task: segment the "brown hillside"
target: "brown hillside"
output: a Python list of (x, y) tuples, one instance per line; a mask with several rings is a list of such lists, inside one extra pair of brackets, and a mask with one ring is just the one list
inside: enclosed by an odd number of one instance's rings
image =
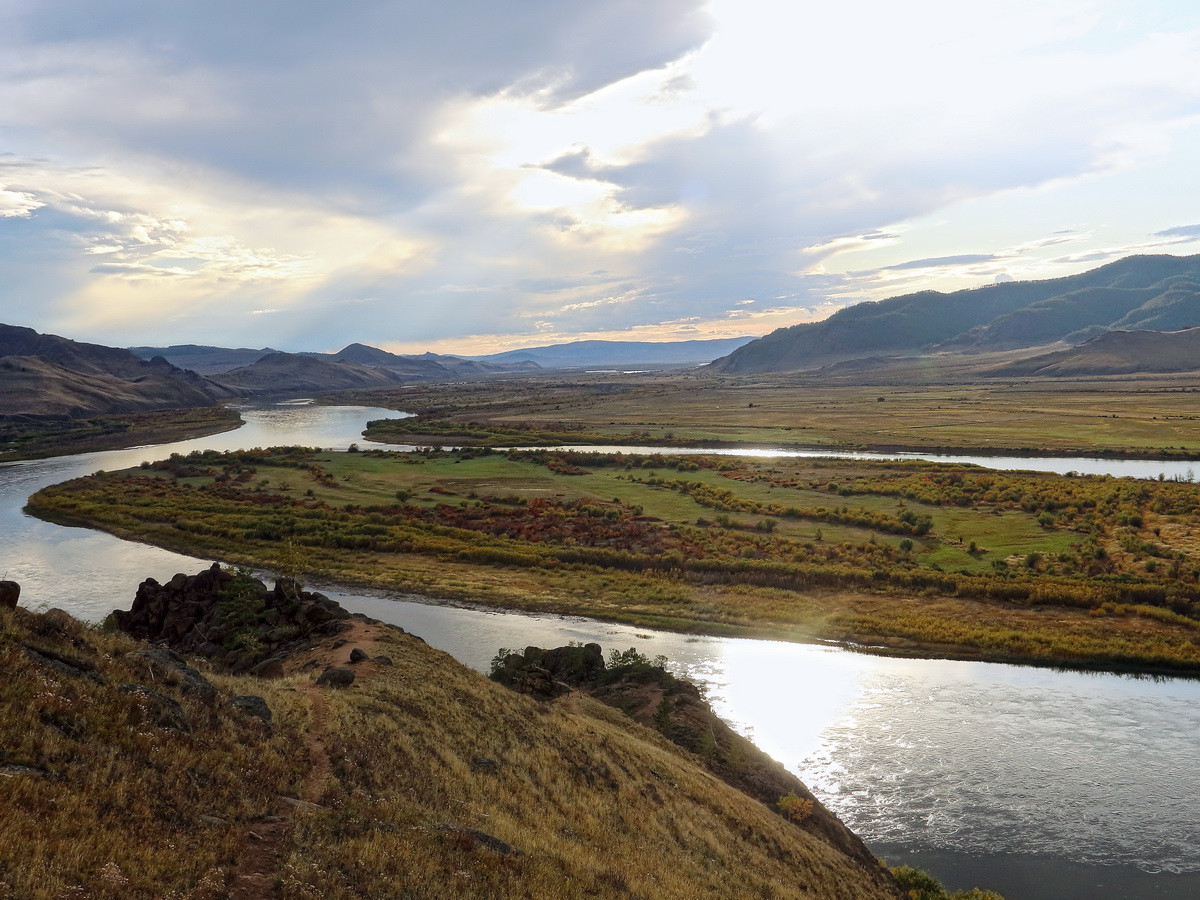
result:
[[(165, 652), (82, 624), (57, 611), (0, 610), (0, 768), (0, 894), (32, 900), (66, 897), (285, 900), (388, 898), (730, 898), (901, 898), (881, 868), (849, 857), (820, 836), (722, 782), (656, 732), (588, 697), (543, 704), (492, 683), (404, 632), (357, 618), (288, 658), (283, 677), (272, 680), (189, 670)], [(323, 686), (316, 678), (332, 663), (355, 674), (349, 687)]]
[(1078, 346), (1065, 350), (1033, 357), (994, 369), (988, 374), (1002, 376), (1020, 375), (1057, 377), (1186, 372), (1200, 369), (1200, 327), (1172, 332), (1142, 331), (1113, 331), (1102, 334)]

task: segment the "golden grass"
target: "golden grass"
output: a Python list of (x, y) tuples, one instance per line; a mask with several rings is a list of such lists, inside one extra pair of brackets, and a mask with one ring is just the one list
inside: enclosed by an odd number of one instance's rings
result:
[[(2, 765), (34, 768), (45, 775), (8, 768), (0, 779), (0, 897), (36, 900), (99, 898), (217, 900), (233, 890), (244, 827), (272, 809), (278, 794), (296, 795), (308, 774), (310, 745), (318, 729), (331, 763), (329, 777), (318, 784), (320, 808), (294, 812), (273, 885), (282, 899), (639, 897), (899, 898), (882, 868), (861, 866), (808, 831), (710, 776), (683, 750), (593, 701), (543, 706), (491, 683), (415, 638), (387, 630), (372, 648), (393, 658), (394, 666), (371, 663), (351, 688), (342, 691), (311, 688), (312, 671), (273, 682), (233, 677), (213, 678), (224, 698), (236, 692), (265, 695), (276, 716), (273, 729), (232, 713), (220, 702), (205, 705), (159, 682), (153, 688), (181, 700), (193, 725), (187, 734), (159, 728), (118, 684), (147, 678), (130, 641), (58, 617), (0, 610), (0, 659), (8, 676), (0, 683)], [(33, 644), (95, 662), (106, 683), (65, 675), (27, 659), (21, 644)], [(511, 845), (519, 853), (503, 854), (470, 836), (470, 827)], [(314, 691), (323, 709), (314, 717)], [(206, 826), (201, 815), (224, 820)]]
[(729, 443), (923, 449), (950, 448), (988, 451), (1078, 452), (1119, 451), (1145, 455), (1185, 447), (1194, 456), (1200, 453), (1200, 419), (1195, 412), (1195, 376), (1164, 376), (1077, 380), (1057, 379), (984, 380), (976, 372), (952, 369), (936, 358), (897, 377), (884, 376), (876, 383), (857, 383), (810, 375), (723, 377), (699, 375), (573, 376), (568, 381), (558, 374), (465, 385), (430, 385), (360, 396), (356, 399), (407, 411), (438, 410), (436, 422), (493, 424), (501, 427), (537, 429), (562, 426), (623, 437), (639, 433), (650, 443), (667, 439)]

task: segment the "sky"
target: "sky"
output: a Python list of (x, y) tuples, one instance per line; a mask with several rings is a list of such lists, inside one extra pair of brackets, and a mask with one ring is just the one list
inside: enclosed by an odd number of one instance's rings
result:
[(1132, 253), (1200, 253), (1200, 5), (1191, 0), (816, 1), (802, 0), (448, 0), (437, 4), (404, 0), (206, 0), (0, 0), (0, 322), (117, 346), (191, 343), (331, 352), (355, 340), (398, 352), (481, 353), (581, 339), (678, 340), (754, 335), (824, 317), (847, 305), (928, 288), (944, 290), (1071, 274)]

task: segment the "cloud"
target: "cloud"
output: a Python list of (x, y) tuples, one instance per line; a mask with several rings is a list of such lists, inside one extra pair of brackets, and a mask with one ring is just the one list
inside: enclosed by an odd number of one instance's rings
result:
[(990, 262), (1000, 259), (996, 254), (959, 254), (961, 255), (914, 260), (883, 267), (883, 270), (889, 270), (894, 271), (916, 269), (927, 269), (962, 266)]
[(1154, 233), (1155, 237), (1184, 238), (1200, 238), (1200, 225), (1190, 225), (1186, 226), (1178, 226), (1162, 230)]
[[(1132, 0), (1013, 0), (1002, 16), (943, 0), (852, 7), (783, 5), (765, 0), (692, 0), (433, 4), (366, 0), (327, 4), (214, 0), (203, 7), (136, 0), (62, 1), (0, 8), (0, 130), (10, 153), (0, 158), (0, 318), (38, 314), (42, 327), (116, 343), (237, 342), (245, 315), (272, 309), (270, 344), (314, 350), (357, 340), (433, 345), (470, 335), (668, 333), (692, 328), (711, 335), (744, 322), (765, 329), (822, 314), (868, 297), (957, 277), (1032, 276), (1044, 265), (1081, 266), (1128, 246), (1163, 247), (1200, 237), (1200, 225), (1153, 230), (1188, 215), (1186, 211), (1116, 234), (1121, 209), (1025, 222), (1015, 236), (980, 218), (944, 226), (917, 220), (957, 214), (978, 199), (1029, 193), (1031, 209), (1067, 184), (1122, 178), (1173, 156), (1173, 134), (1200, 109), (1200, 13), (1176, 13), (1170, 29)], [(1042, 251), (1070, 242), (1075, 253), (1049, 259)], [(852, 252), (857, 271), (832, 272)]]

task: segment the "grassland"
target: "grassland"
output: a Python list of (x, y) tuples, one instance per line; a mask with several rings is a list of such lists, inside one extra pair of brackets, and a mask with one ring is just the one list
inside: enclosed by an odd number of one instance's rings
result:
[(270, 566), (299, 549), (310, 572), (333, 580), (533, 611), (574, 613), (673, 629), (854, 642), (887, 652), (1087, 667), (1183, 672), (1200, 671), (1200, 490), (1192, 483), (996, 472), (965, 466), (814, 460), (737, 461), (719, 457), (643, 457), (546, 451), (501, 454), (484, 450), (396, 454), (380, 451), (332, 453), (292, 449), (181, 457), (48, 488), (31, 497), (30, 510), (48, 518), (103, 528), (121, 536), (227, 561)]
[(417, 385), (398, 390), (336, 397), (420, 414), (415, 420), (372, 424), (368, 438), (403, 443), (478, 444), (496, 446), (573, 443), (788, 446), (924, 451), (952, 450), (999, 454), (1110, 455), (1159, 458), (1200, 458), (1200, 415), (1196, 407), (1200, 384), (1194, 376), (1077, 380), (954, 380), (931, 359), (927, 374), (916, 364), (900, 378), (876, 383), (797, 375), (750, 379), (677, 374), (546, 376), (446, 385)]
[[(778, 900), (874, 900), (905, 897), (880, 864), (843, 853), (807, 820), (797, 823), (713, 777), (694, 756), (615, 710), (584, 696), (541, 704), (493, 683), (412, 637), (391, 629), (357, 630), (287, 660), (285, 677), (275, 680), (206, 674), (217, 690), (207, 698), (149, 670), (141, 646), (121, 635), (87, 627), (60, 612), (0, 611), (0, 802), (0, 896), (23, 900), (220, 900), (368, 900), (401, 897), (453, 900), (493, 898), (774, 898)], [(369, 654), (349, 689), (320, 688), (313, 680), (326, 664), (344, 664), (354, 647)], [(273, 713), (270, 725), (229, 707), (234, 695), (261, 695)]]
[(206, 408), (169, 410), (45, 422), (8, 423), (0, 426), (0, 462), (125, 448), (151, 443), (165, 443), (233, 430), (243, 423), (237, 411), (220, 406)]

